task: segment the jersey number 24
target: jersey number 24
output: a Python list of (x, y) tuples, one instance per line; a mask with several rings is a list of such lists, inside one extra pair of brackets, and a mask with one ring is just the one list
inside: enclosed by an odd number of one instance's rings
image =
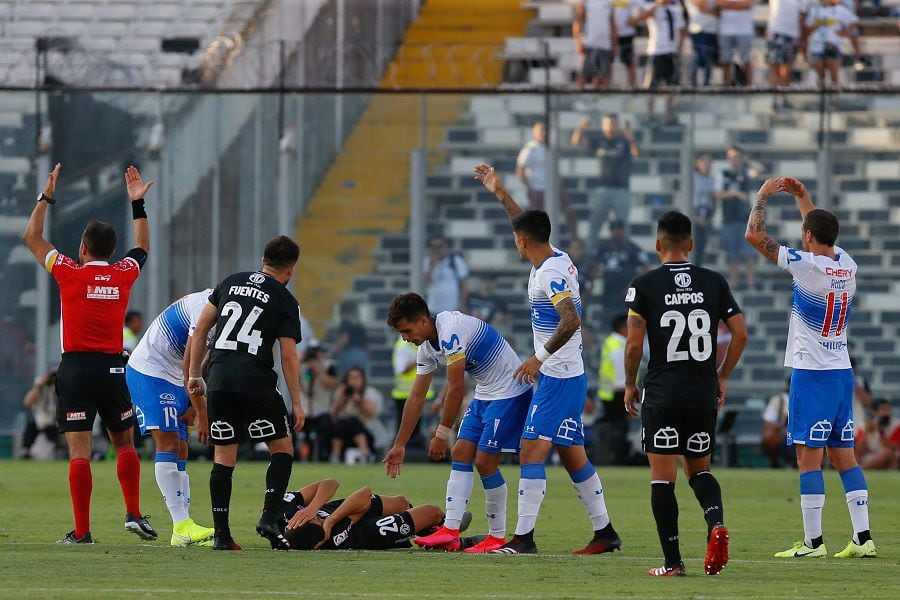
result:
[(214, 348), (221, 350), (238, 350), (238, 343), (248, 344), (247, 351), (252, 355), (256, 355), (263, 342), (261, 332), (253, 327), (264, 309), (254, 306), (246, 317), (237, 333), (236, 339), (229, 339), (244, 314), (241, 305), (234, 301), (229, 301), (222, 307), (221, 316), (227, 318), (222, 330), (215, 343)]
[[(710, 330), (711, 322), (709, 314), (704, 309), (695, 309), (688, 314), (687, 318), (680, 312), (673, 310), (666, 311), (661, 317), (660, 326), (664, 328), (674, 324), (674, 328), (667, 346), (667, 358), (668, 362), (682, 361), (690, 359), (700, 362), (706, 361), (712, 355), (713, 349)], [(678, 347), (685, 332), (686, 325), (690, 332), (690, 336), (688, 344), (689, 350), (678, 351)]]

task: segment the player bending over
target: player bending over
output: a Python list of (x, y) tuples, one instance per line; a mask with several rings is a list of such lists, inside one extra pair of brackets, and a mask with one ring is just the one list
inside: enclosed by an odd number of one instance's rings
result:
[[(844, 550), (834, 555), (838, 558), (875, 557), (877, 553), (869, 528), (867, 483), (854, 455), (854, 425), (852, 415), (854, 376), (848, 353), (847, 326), (856, 286), (857, 264), (846, 251), (835, 245), (839, 230), (839, 221), (832, 213), (815, 207), (804, 185), (795, 178), (771, 178), (764, 183), (757, 194), (744, 237), (768, 260), (791, 273), (793, 280), (793, 300), (784, 365), (793, 369), (791, 377), (787, 443), (796, 446), (805, 539), (775, 557), (825, 557), (827, 553), (822, 536), (822, 509), (826, 497), (821, 465), (826, 447), (830, 462), (840, 474), (853, 528), (852, 539)], [(793, 195), (803, 218), (801, 231), (803, 251), (784, 246), (769, 237), (766, 229), (765, 210), (768, 197), (780, 191)]]
[[(717, 411), (724, 405), (728, 378), (738, 362), (747, 340), (747, 330), (743, 317), (726, 281), (719, 273), (693, 265), (687, 260), (693, 245), (690, 218), (673, 210), (662, 215), (658, 222), (656, 248), (662, 266), (635, 278), (626, 292), (625, 302), (629, 310), (625, 362), (625, 407), (634, 416), (638, 415), (636, 405), (641, 403), (642, 441), (651, 468), (651, 506), (665, 558), (665, 565), (650, 570), (650, 576), (685, 576), (685, 571), (680, 552), (678, 534), (678, 508), (675, 490), (678, 454), (682, 456), (685, 474), (703, 511), (708, 530), (707, 549), (704, 565), (706, 574), (717, 575), (728, 562), (728, 531), (725, 527), (721, 488), (709, 468), (714, 449)], [(716, 371), (717, 328), (721, 319), (733, 334), (721, 367)], [(642, 356), (645, 333), (649, 340), (650, 356), (642, 400), (637, 397), (636, 380)]]
[(136, 417), (142, 435), (151, 434), (156, 448), (155, 473), (157, 483), (173, 522), (171, 546), (185, 546), (208, 540), (214, 533), (213, 529), (197, 525), (190, 517), (190, 486), (186, 467), (188, 455), (188, 424), (193, 425), (196, 412), (191, 408), (186, 391), (191, 346), (189, 342), (212, 289), (207, 289), (184, 296), (170, 305), (151, 324), (132, 353), (126, 369), (126, 380), (135, 408)]
[(476, 178), (499, 199), (512, 224), (515, 244), (520, 256), (532, 264), (528, 288), (535, 354), (516, 369), (515, 375), (518, 380), (533, 383), (539, 370), (541, 375), (529, 409), (523, 434), (520, 456), (521, 470), (518, 499), (518, 518), (514, 539), (492, 552), (504, 554), (537, 553), (533, 535), (538, 515), (546, 490), (545, 460), (554, 446), (576, 489), (594, 529), (593, 540), (577, 554), (599, 554), (621, 548), (621, 540), (610, 523), (602, 484), (584, 449), (583, 427), (581, 417), (586, 398), (587, 382), (582, 361), (581, 304), (576, 268), (568, 256), (550, 244), (551, 223), (547, 213), (540, 211), (523, 211), (509, 195), (492, 166), (481, 164), (475, 167)]
[[(410, 538), (418, 533), (427, 534), (443, 522), (444, 516), (439, 506), (425, 504), (413, 506), (405, 496), (383, 496), (372, 494), (370, 486), (365, 486), (344, 499), (330, 501), (340, 484), (337, 480), (327, 479), (309, 485), (297, 491), (284, 494), (278, 524), (293, 550), (382, 550), (411, 547)], [(480, 538), (461, 538), (459, 548), (472, 547)]]
[(472, 493), (474, 479), (473, 462), (478, 471), (484, 488), (489, 534), (483, 541), (465, 552), (489, 552), (506, 544), (507, 485), (499, 469), (501, 452), (517, 453), (525, 418), (532, 396), (532, 384), (515, 380), (513, 376), (522, 363), (513, 349), (495, 329), (479, 319), (456, 311), (445, 311), (431, 316), (426, 300), (414, 292), (396, 296), (391, 302), (388, 311), (388, 324), (406, 340), (418, 346), (416, 375), (393, 446), (385, 458), (387, 474), (392, 477), (399, 475), (405, 452), (405, 446), (416, 427), (434, 373), (441, 364), (447, 365), (447, 388), (440, 425), (429, 447), (429, 456), (436, 461), (445, 456), (450, 429), (458, 414), (465, 391), (465, 373), (469, 373), (476, 382), (475, 395), (464, 416), (452, 453), (452, 466), (446, 494), (446, 523), (434, 534), (414, 539), (419, 546), (453, 550), (460, 548), (459, 525)]

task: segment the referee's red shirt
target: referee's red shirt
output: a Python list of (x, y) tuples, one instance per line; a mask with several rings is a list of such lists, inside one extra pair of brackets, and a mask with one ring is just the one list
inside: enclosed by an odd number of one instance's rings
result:
[(45, 266), (58, 283), (61, 299), (61, 334), (62, 352), (88, 352), (112, 354), (121, 353), (123, 349), (123, 338), (122, 331), (131, 289), (140, 272), (140, 264), (133, 258), (128, 256), (113, 264), (102, 261), (93, 261), (83, 265), (53, 249), (46, 257)]

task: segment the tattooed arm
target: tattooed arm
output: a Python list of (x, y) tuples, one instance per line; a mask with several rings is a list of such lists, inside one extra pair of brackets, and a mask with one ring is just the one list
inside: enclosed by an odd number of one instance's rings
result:
[(636, 383), (638, 372), (643, 355), (643, 345), (646, 329), (646, 321), (641, 315), (629, 310), (627, 321), (627, 333), (625, 353), (625, 396), (624, 401), (627, 412), (633, 416), (638, 416), (638, 411), (636, 405), (640, 403), (637, 392)]
[(486, 164), (479, 164), (475, 169), (475, 179), (479, 181), (491, 192), (496, 196), (505, 210), (508, 218), (511, 220), (520, 214), (524, 212), (522, 209), (510, 195), (502, 184), (499, 175), (495, 172), (494, 168)]
[[(544, 349), (550, 356), (565, 345), (571, 338), (581, 325), (581, 321), (574, 302), (570, 296), (561, 300), (555, 304), (555, 308), (560, 318), (560, 321), (551, 337), (544, 345)], [(545, 357), (541, 360), (536, 353), (518, 367), (513, 376), (517, 381), (533, 383)]]
[(768, 235), (766, 228), (766, 204), (769, 196), (781, 190), (783, 185), (783, 178), (771, 178), (766, 180), (757, 193), (754, 202), (749, 218), (745, 235), (745, 239), (770, 262), (777, 264), (780, 244)]

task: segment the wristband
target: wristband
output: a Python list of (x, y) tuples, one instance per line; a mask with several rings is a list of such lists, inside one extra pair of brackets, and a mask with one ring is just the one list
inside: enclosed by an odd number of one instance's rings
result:
[(535, 351), (535, 357), (542, 363), (546, 361), (552, 354), (543, 346), (542, 346)]
[(200, 376), (189, 376), (188, 380), (189, 382), (194, 381), (202, 381), (204, 377)]
[(42, 192), (37, 198), (37, 202), (44, 201), (51, 205), (56, 203), (55, 199), (49, 196), (48, 196)]
[(441, 424), (437, 428), (435, 433), (435, 437), (444, 440), (448, 440), (451, 429)]
[(132, 201), (131, 207), (132, 205), (133, 220), (141, 219), (142, 218), (147, 219), (147, 214), (145, 208), (144, 199), (142, 198), (137, 200)]

